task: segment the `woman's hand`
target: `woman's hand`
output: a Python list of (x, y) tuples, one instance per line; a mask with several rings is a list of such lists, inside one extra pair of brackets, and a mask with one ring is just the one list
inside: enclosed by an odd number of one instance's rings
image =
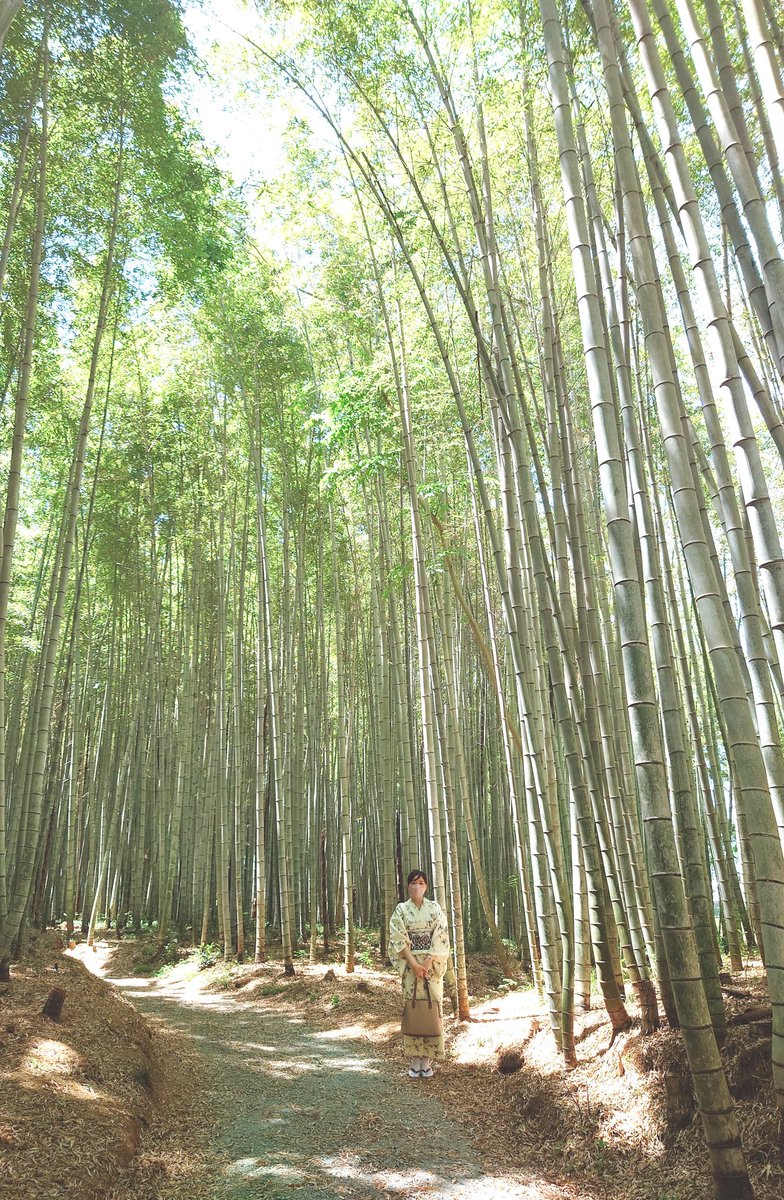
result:
[(429, 968), (422, 963), (415, 962), (412, 967), (414, 974), (417, 979), (425, 979), (427, 976)]

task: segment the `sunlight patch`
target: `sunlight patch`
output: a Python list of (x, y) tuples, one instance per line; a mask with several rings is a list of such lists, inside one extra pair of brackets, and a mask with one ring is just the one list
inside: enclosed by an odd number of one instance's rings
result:
[(93, 1103), (107, 1101), (106, 1093), (94, 1087), (93, 1085), (80, 1083), (75, 1080), (68, 1080), (56, 1085), (58, 1091), (78, 1100)]
[(78, 1054), (60, 1041), (43, 1039), (31, 1046), (23, 1060), (21, 1070), (36, 1074), (44, 1074), (48, 1076), (65, 1076), (69, 1075), (80, 1066), (82, 1060)]
[(297, 1168), (283, 1164), (265, 1164), (258, 1158), (245, 1157), (236, 1161), (225, 1168), (225, 1174), (233, 1177), (240, 1176), (250, 1179), (272, 1177), (296, 1183), (304, 1182), (307, 1177), (304, 1171)]
[(340, 1040), (356, 1040), (362, 1037), (366, 1034), (367, 1030), (365, 1025), (356, 1022), (355, 1024), (321, 1032), (311, 1033), (307, 1035), (310, 1039), (335, 1041)]

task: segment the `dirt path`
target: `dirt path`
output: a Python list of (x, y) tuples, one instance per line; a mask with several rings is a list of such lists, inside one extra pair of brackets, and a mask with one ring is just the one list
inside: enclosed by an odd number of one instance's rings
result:
[(503, 1196), (519, 1200), (544, 1200), (550, 1192), (483, 1172), (464, 1131), (429, 1093), (427, 1081), (408, 1081), (401, 1068), (375, 1055), (371, 1046), (344, 1037), (342, 1030), (321, 1030), (302, 1019), (275, 1010), (274, 1001), (249, 1004), (222, 995), (196, 991), (180, 983), (163, 980), (113, 978), (114, 984), (147, 1016), (175, 1028), (192, 1040), (203, 1060), (210, 1089), (210, 1107), (217, 1117), (215, 1155), (226, 1163), (215, 1200), (331, 1200), (335, 1197), (365, 1198), (383, 1196), (437, 1200), (491, 1200)]

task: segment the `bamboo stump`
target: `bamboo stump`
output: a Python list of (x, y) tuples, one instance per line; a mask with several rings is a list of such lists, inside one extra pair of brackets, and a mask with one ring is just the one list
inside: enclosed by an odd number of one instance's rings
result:
[(65, 993), (63, 989), (59, 988), (54, 988), (50, 992), (44, 1005), (41, 1014), (41, 1015), (59, 1023), (65, 998)]

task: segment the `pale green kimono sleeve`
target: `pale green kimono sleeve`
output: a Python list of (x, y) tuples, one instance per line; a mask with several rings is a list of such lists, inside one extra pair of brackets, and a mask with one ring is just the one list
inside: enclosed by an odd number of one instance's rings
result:
[(432, 973), (438, 979), (442, 978), (447, 968), (450, 950), (448, 925), (446, 915), (436, 902), (432, 902), (437, 911), (436, 921), (432, 929), (431, 947), (432, 967)]
[(410, 938), (404, 921), (402, 904), (398, 904), (390, 918), (389, 935), (389, 956), (398, 972), (402, 976), (406, 970), (407, 962), (402, 956), (404, 950), (410, 947)]

